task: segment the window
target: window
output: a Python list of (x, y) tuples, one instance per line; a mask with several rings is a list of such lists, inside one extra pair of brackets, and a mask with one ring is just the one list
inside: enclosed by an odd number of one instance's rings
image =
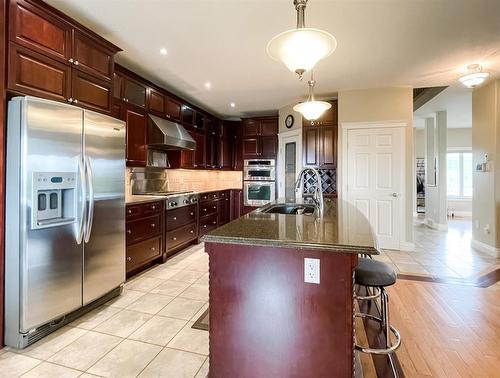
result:
[(450, 198), (472, 198), (472, 152), (447, 152), (447, 196)]

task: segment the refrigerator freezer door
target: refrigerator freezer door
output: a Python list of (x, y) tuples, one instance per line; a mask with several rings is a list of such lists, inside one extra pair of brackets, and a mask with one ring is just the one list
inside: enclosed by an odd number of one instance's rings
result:
[(88, 179), (88, 206), (84, 250), (83, 301), (84, 305), (94, 300), (118, 286), (125, 281), (125, 183), (124, 179), (125, 171), (125, 125), (122, 121), (90, 111), (84, 111), (84, 130), (86, 171)]
[[(82, 262), (83, 246), (77, 243), (77, 230), (82, 217), (81, 211), (80, 176), (78, 169), (79, 160), (82, 156), (82, 110), (75, 107), (48, 101), (27, 97), (21, 101), (21, 110), (20, 125), (8, 124), (9, 128), (20, 127), (20, 140), (8, 140), (8, 143), (20, 143), (21, 147), (19, 156), (8, 156), (10, 168), (17, 158), (22, 173), (18, 184), (11, 181), (8, 185), (20, 185), (20, 220), (19, 224), (20, 292), (20, 331), (25, 332), (37, 326), (58, 318), (82, 306)], [(36, 228), (33, 224), (32, 213), (44, 206), (43, 201), (38, 201), (38, 196), (43, 194), (44, 188), (55, 200), (46, 206), (62, 207), (59, 213), (63, 218), (65, 213), (76, 215), (73, 223), (58, 222), (54, 217), (54, 224), (44, 228)], [(60, 189), (66, 181), (70, 181), (69, 189)], [(9, 187), (7, 200), (10, 201), (13, 188)]]

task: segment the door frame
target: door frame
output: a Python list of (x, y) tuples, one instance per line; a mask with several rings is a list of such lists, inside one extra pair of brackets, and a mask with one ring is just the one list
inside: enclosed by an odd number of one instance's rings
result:
[[(338, 198), (345, 201), (348, 201), (348, 139), (350, 130), (359, 129), (401, 128), (400, 136), (401, 150), (400, 178), (402, 191), (399, 197), (401, 205), (399, 209), (399, 215), (402, 225), (400, 231), (399, 250), (412, 250), (413, 246), (406, 239), (406, 229), (408, 221), (406, 211), (406, 207), (407, 189), (405, 184), (406, 180), (407, 167), (406, 150), (406, 136), (407, 122), (400, 120), (385, 120), (387, 121), (364, 122), (342, 122), (340, 126), (341, 128), (341, 150), (339, 155), (341, 160), (340, 165), (340, 172), (338, 172)], [(343, 212), (343, 224), (348, 225), (348, 216), (347, 212)], [(347, 235), (347, 226), (343, 231), (345, 238)]]
[(278, 193), (278, 198), (285, 198), (285, 188), (284, 186), (285, 178), (284, 174), (285, 170), (285, 162), (284, 155), (285, 151), (284, 147), (286, 143), (295, 142), (296, 144), (296, 168), (298, 173), (303, 167), (302, 150), (302, 128), (299, 129), (282, 132), (278, 134), (278, 145), (277, 166), (276, 177)]

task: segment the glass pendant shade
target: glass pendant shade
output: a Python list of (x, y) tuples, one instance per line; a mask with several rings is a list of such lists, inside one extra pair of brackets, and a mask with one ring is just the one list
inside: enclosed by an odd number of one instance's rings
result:
[(319, 118), (322, 114), (332, 106), (330, 103), (322, 101), (309, 101), (308, 101), (295, 105), (293, 109), (298, 112), (299, 112), (308, 120), (315, 120)]
[(489, 75), (488, 73), (484, 72), (477, 72), (479, 73), (474, 73), (468, 74), (459, 78), (459, 81), (464, 85), (469, 88), (473, 88), (483, 83)]
[(314, 67), (318, 61), (332, 54), (337, 45), (336, 39), (330, 34), (322, 30), (310, 28), (298, 28), (283, 32), (273, 38), (267, 45), (267, 52), (271, 58), (284, 63), (290, 71), (295, 72), (300, 75)]

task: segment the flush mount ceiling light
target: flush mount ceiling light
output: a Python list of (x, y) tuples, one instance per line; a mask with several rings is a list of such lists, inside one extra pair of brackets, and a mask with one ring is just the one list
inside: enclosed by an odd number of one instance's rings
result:
[(233, 109), (236, 105), (234, 102), (231, 102), (230, 105)]
[(210, 89), (211, 87), (211, 83), (209, 82), (207, 82), (204, 84), (207, 89)]
[(160, 54), (163, 55), (167, 55), (168, 52), (166, 48), (161, 48), (160, 50)]
[(336, 49), (337, 43), (335, 38), (329, 33), (322, 30), (305, 27), (305, 9), (308, 0), (294, 0), (293, 3), (297, 12), (297, 28), (283, 32), (274, 37), (267, 45), (267, 52), (271, 58), (278, 61), (282, 61), (290, 71), (297, 73), (301, 77), (307, 71), (311, 70), (316, 64), (320, 60), (327, 57)]
[(474, 64), (467, 66), (468, 73), (465, 75), (460, 77), (459, 80), (463, 85), (469, 88), (474, 88), (483, 83), (490, 74), (486, 72), (482, 72), (482, 67), (478, 64)]
[(309, 90), (309, 96), (306, 102), (299, 103), (293, 107), (294, 110), (301, 113), (307, 120), (315, 120), (319, 118), (322, 114), (332, 106), (330, 103), (322, 101), (316, 101), (314, 97), (314, 86), (316, 82), (313, 78), (312, 71), (311, 74), (311, 78), (308, 82)]

